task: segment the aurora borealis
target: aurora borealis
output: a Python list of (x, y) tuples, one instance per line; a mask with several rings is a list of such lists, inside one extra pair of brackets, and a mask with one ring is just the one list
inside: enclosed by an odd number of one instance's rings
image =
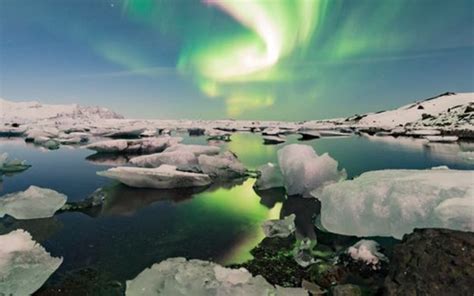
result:
[(82, 1), (40, 0), (2, 0), (0, 6), (0, 97), (12, 100), (39, 100), (43, 102), (96, 104), (110, 107), (130, 117), (167, 118), (228, 118), (298, 120), (346, 116), (360, 112), (381, 110), (446, 91), (472, 91), (474, 61), (473, 2), (469, 0), (444, 1), (440, 0), (252, 0), (86, 0)]

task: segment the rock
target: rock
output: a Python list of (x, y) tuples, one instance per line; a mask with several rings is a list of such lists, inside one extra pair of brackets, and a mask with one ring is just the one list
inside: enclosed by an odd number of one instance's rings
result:
[(385, 295), (471, 295), (474, 290), (474, 282), (472, 278), (474, 271), (474, 234), (470, 232), (464, 232), (442, 229), (417, 229), (414, 233), (404, 236), (403, 241), (394, 247), (393, 255), (389, 269), (389, 273), (385, 280)]
[(184, 172), (176, 170), (176, 167), (167, 165), (163, 165), (158, 168), (147, 168), (125, 167), (120, 167), (112, 168), (106, 171), (97, 172), (98, 175), (117, 180), (122, 183), (131, 187), (164, 189), (179, 188), (204, 186), (209, 185), (211, 181), (210, 177), (205, 174)]
[(219, 179), (232, 179), (244, 177), (246, 174), (246, 169), (233, 153), (228, 151), (221, 154), (213, 156), (209, 156), (204, 154), (198, 157), (198, 163), (203, 173), (208, 175), (212, 178)]
[(130, 159), (130, 163), (140, 167), (153, 168), (159, 167), (164, 164), (168, 165), (179, 166), (190, 166), (198, 164), (197, 158), (195, 154), (191, 152), (178, 150), (179, 151), (164, 152), (147, 155), (140, 156)]
[(287, 237), (292, 234), (295, 230), (295, 223), (294, 223), (296, 215), (292, 214), (282, 219), (272, 220), (265, 221), (262, 225), (262, 227), (266, 237), (283, 237), (281, 238)]
[(32, 219), (52, 217), (56, 211), (63, 207), (66, 202), (67, 197), (65, 195), (50, 189), (42, 188), (35, 186), (30, 186), (26, 191), (13, 193), (5, 195), (0, 198), (0, 218), (7, 214), (17, 219)]
[(313, 296), (317, 296), (324, 295), (326, 294), (326, 290), (323, 289), (318, 285), (314, 283), (310, 282), (306, 280), (303, 280), (302, 283), (302, 288), (303, 288), (307, 291)]
[(474, 226), (472, 214), (474, 210), (474, 181), (474, 171), (440, 169), (416, 170), (386, 170), (366, 172), (353, 180), (349, 180), (329, 185), (319, 194), (314, 195), (321, 201), (321, 225), (330, 232), (363, 237), (372, 236), (391, 236), (400, 239), (404, 234), (412, 232), (414, 228), (427, 227), (438, 227), (468, 231), (474, 231)]
[(262, 136), (264, 145), (271, 145), (280, 144), (286, 142), (286, 138), (285, 138), (281, 136)]
[(326, 153), (321, 156), (317, 155), (311, 146), (298, 144), (292, 144), (284, 147), (278, 151), (278, 156), (279, 166), (282, 173), (285, 187), (288, 195), (301, 195), (305, 197), (310, 197), (310, 191), (319, 190), (326, 185), (336, 182), (346, 178), (345, 170), (338, 171), (338, 163)]
[(254, 276), (243, 268), (236, 269), (226, 268), (212, 262), (197, 260), (187, 260), (183, 258), (170, 258), (142, 271), (136, 278), (127, 282), (126, 295), (162, 295), (185, 296), (189, 295), (198, 296), (203, 296), (266, 295), (282, 295), (306, 296), (307, 292), (301, 288), (285, 288), (274, 286), (269, 283), (261, 276)]
[(31, 167), (31, 165), (27, 165), (26, 161), (21, 161), (16, 159), (10, 160), (8, 158), (8, 154), (6, 153), (2, 153), (4, 154), (0, 154), (0, 174), (4, 174), (21, 172), (26, 170)]
[(55, 258), (50, 256), (43, 247), (34, 241), (29, 233), (21, 229), (16, 230), (4, 235), (0, 235), (0, 295), (30, 295), (40, 288), (49, 277), (62, 263), (62, 258)]
[(307, 267), (312, 264), (316, 263), (316, 259), (314, 257), (312, 253), (313, 249), (316, 244), (316, 241), (313, 241), (308, 238), (304, 238), (303, 240), (299, 241), (295, 249), (294, 250), (294, 258), (297, 263), (302, 267)]
[(178, 143), (183, 139), (179, 137), (173, 137), (165, 136), (163, 137), (151, 138), (147, 138), (135, 140), (110, 140), (102, 141), (90, 144), (84, 147), (88, 149), (94, 150), (100, 153), (114, 153), (137, 154), (147, 154), (161, 152), (165, 150), (165, 149)]
[(273, 188), (284, 187), (283, 178), (279, 167), (272, 163), (268, 163), (257, 168), (260, 173), (253, 187), (257, 190), (267, 190)]
[(351, 284), (344, 284), (342, 285), (337, 285), (331, 288), (331, 290), (332, 296), (362, 296), (362, 290), (358, 286)]
[(54, 150), (59, 149), (60, 145), (61, 144), (57, 141), (46, 137), (41, 136), (39, 137), (34, 138), (33, 143), (36, 145), (41, 146), (50, 150)]

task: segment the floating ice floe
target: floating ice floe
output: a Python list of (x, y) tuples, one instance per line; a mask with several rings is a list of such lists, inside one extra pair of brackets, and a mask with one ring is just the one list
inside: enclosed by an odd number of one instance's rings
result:
[(29, 233), (23, 230), (16, 230), (4, 235), (0, 235), (0, 295), (31, 295), (40, 288), (49, 277), (62, 264), (62, 258), (55, 258), (50, 256), (43, 247), (34, 241)]
[(164, 152), (190, 152), (194, 154), (195, 156), (206, 155), (216, 155), (220, 153), (220, 148), (215, 146), (201, 145), (192, 145), (178, 144), (170, 147), (165, 150)]
[(0, 199), (0, 218), (7, 214), (17, 219), (34, 219), (52, 217), (58, 209), (59, 210), (66, 203), (67, 197), (63, 194), (57, 192), (53, 190), (34, 186), (30, 186), (26, 191), (12, 193), (2, 196)]
[(113, 138), (138, 138), (144, 131), (145, 133), (146, 128), (140, 127), (128, 127), (126, 128), (122, 128), (105, 134), (102, 136)]
[(263, 142), (266, 145), (271, 145), (280, 144), (286, 142), (286, 138), (282, 136), (262, 136)]
[(362, 236), (390, 236), (400, 239), (405, 234), (410, 233), (416, 228), (446, 228), (467, 231), (474, 231), (473, 215), (474, 211), (474, 171), (451, 170), (444, 167), (434, 169), (422, 170), (384, 170), (367, 172), (354, 179), (332, 184), (324, 188), (322, 192), (314, 194), (321, 202), (321, 224), (328, 231), (340, 234)]
[(8, 153), (2, 153), (4, 154), (0, 154), (0, 174), (5, 173), (11, 173), (20, 172), (25, 170), (32, 166), (28, 165), (25, 160), (21, 161), (16, 159), (10, 160), (8, 157)]
[(316, 139), (321, 137), (321, 134), (317, 131), (307, 130), (303, 130), (305, 131), (301, 131), (297, 132), (301, 135), (301, 138), (298, 140), (309, 140)]
[(211, 184), (211, 178), (206, 174), (185, 172), (176, 170), (176, 166), (162, 165), (157, 168), (118, 167), (112, 168), (106, 171), (97, 172), (98, 175), (117, 180), (122, 183), (131, 187), (164, 189), (179, 188), (205, 186)]
[(388, 261), (387, 257), (379, 251), (379, 244), (372, 240), (361, 240), (347, 249), (347, 253), (353, 260), (357, 261), (361, 261), (370, 266), (374, 269), (379, 269), (381, 261)]
[(338, 130), (318, 130), (319, 135), (322, 137), (344, 137), (351, 136), (352, 134), (352, 133), (340, 131)]
[(13, 126), (11, 125), (8, 125), (4, 126), (0, 126), (0, 137), (19, 137), (23, 135), (26, 131), (26, 129), (25, 127), (21, 127), (17, 125)]
[(208, 175), (212, 178), (223, 179), (230, 179), (244, 177), (247, 171), (245, 167), (237, 158), (232, 152), (227, 151), (221, 154), (212, 156), (202, 154), (198, 158), (198, 163), (200, 168), (203, 173)]
[(272, 163), (268, 163), (256, 169), (261, 173), (254, 185), (255, 190), (265, 190), (280, 187), (284, 187), (283, 177), (281, 173), (280, 168), (276, 165)]
[(450, 143), (458, 141), (459, 138), (456, 136), (425, 136), (424, 138), (431, 142), (448, 143)]
[(282, 173), (285, 187), (288, 195), (301, 195), (305, 197), (310, 197), (310, 192), (332, 183), (337, 182), (346, 178), (346, 170), (338, 171), (338, 163), (326, 153), (319, 157), (311, 146), (298, 144), (292, 144), (284, 147), (278, 151), (278, 156), (279, 166)]
[(41, 137), (35, 137), (33, 141), (34, 144), (40, 146), (41, 146), (50, 150), (54, 150), (59, 149), (60, 145), (61, 144), (57, 141), (53, 139), (51, 139), (47, 137), (39, 136)]
[(127, 282), (126, 296), (147, 295), (147, 296), (158, 295), (181, 296), (193, 295), (194, 296), (241, 296), (248, 295), (303, 296), (309, 295), (307, 291), (301, 288), (283, 288), (278, 286), (274, 286), (269, 283), (260, 275), (254, 276), (244, 268), (236, 269), (226, 268), (211, 262), (199, 260), (190, 260), (188, 261), (184, 258), (171, 258), (154, 265), (143, 271), (134, 279)]
[(296, 214), (292, 214), (282, 219), (270, 220), (266, 221), (262, 224), (262, 228), (264, 232), (266, 237), (280, 237), (282, 238), (287, 237), (293, 233), (296, 230), (295, 223)]
[(436, 129), (415, 129), (406, 132), (406, 135), (413, 136), (436, 136), (441, 134), (441, 131)]
[(141, 156), (135, 157), (130, 160), (130, 163), (140, 167), (153, 168), (159, 167), (164, 164), (169, 165), (178, 166), (182, 166), (197, 165), (198, 161), (196, 156), (193, 152), (185, 151), (178, 150), (176, 151), (164, 152)]
[(119, 153), (142, 154), (146, 154), (160, 152), (164, 151), (165, 149), (178, 143), (183, 139), (179, 137), (173, 137), (165, 136), (163, 137), (151, 138), (147, 138), (135, 140), (111, 140), (101, 141), (87, 145), (86, 148), (96, 151), (100, 153)]

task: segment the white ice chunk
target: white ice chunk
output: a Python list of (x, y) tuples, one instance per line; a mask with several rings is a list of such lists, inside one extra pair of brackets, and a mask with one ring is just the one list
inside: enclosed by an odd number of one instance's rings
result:
[(385, 255), (379, 252), (379, 244), (372, 240), (361, 240), (347, 249), (347, 254), (353, 259), (357, 261), (363, 261), (365, 264), (370, 265), (375, 269), (379, 269), (381, 261), (386, 261), (388, 260)]
[(163, 136), (164, 137), (148, 138), (141, 139), (135, 140), (110, 140), (102, 141), (90, 144), (84, 147), (88, 149), (94, 150), (100, 153), (139, 153), (144, 154), (160, 152), (164, 151), (165, 149), (178, 143), (183, 139), (179, 137), (175, 137)]
[(23, 159), (23, 161), (15, 159), (11, 160), (12, 159), (9, 159), (8, 153), (2, 153), (4, 154), (0, 154), (0, 174), (3, 173), (7, 173), (20, 172), (25, 170), (32, 166), (28, 164)]
[(283, 219), (270, 220), (266, 221), (262, 224), (262, 228), (264, 232), (266, 237), (280, 237), (282, 238), (287, 237), (295, 231), (295, 221), (296, 215), (292, 214), (287, 216)]
[(42, 246), (38, 244), (34, 241), (29, 233), (23, 230), (16, 230), (4, 235), (0, 235), (0, 295), (31, 295), (40, 288), (49, 277), (60, 265), (63, 259), (51, 257)]
[(168, 165), (179, 166), (197, 165), (198, 161), (196, 156), (193, 152), (186, 151), (176, 150), (178, 151), (156, 153), (154, 154), (146, 155), (135, 157), (130, 160), (130, 163), (140, 167), (155, 168), (160, 166), (164, 164)]
[(272, 163), (267, 163), (267, 164), (260, 166), (257, 170), (261, 173), (254, 185), (255, 189), (259, 190), (263, 190), (280, 187), (284, 187), (283, 178), (279, 167)]
[(166, 149), (165, 152), (188, 152), (192, 153), (196, 156), (199, 156), (204, 154), (207, 155), (215, 155), (219, 154), (220, 150), (220, 148), (215, 146), (199, 145), (193, 145), (177, 144)]
[(17, 219), (32, 219), (52, 217), (56, 211), (63, 207), (66, 202), (67, 198), (64, 194), (59, 193), (53, 190), (34, 186), (30, 186), (28, 189), (22, 192), (11, 193), (0, 197), (0, 218), (7, 214)]
[(205, 174), (177, 171), (175, 166), (166, 165), (162, 165), (158, 168), (148, 168), (126, 167), (120, 167), (112, 168), (106, 171), (97, 172), (98, 175), (117, 180), (131, 187), (165, 189), (191, 187), (204, 186), (210, 184), (211, 180), (209, 176)]
[(298, 144), (292, 144), (286, 146), (278, 151), (278, 157), (280, 169), (282, 173), (286, 190), (288, 195), (301, 195), (305, 197), (310, 196), (310, 192), (314, 190), (346, 178), (346, 170), (338, 171), (338, 163), (326, 153), (319, 157), (311, 146)]
[(245, 176), (246, 170), (244, 166), (237, 158), (233, 153), (228, 151), (221, 154), (213, 156), (203, 155), (198, 156), (198, 162), (202, 172), (212, 177), (212, 178), (227, 179), (237, 178)]
[(184, 258), (170, 258), (142, 271), (136, 278), (127, 282), (126, 295), (130, 296), (145, 295), (149, 296), (156, 295), (179, 296), (239, 296), (256, 295), (297, 296), (308, 295), (305, 289), (299, 288), (286, 288), (276, 287), (267, 282), (263, 277), (258, 275), (254, 277), (244, 268), (236, 269), (226, 268), (212, 262), (197, 260), (190, 260), (188, 261)]
[(451, 170), (446, 168), (441, 169), (415, 170), (384, 170), (367, 172), (354, 179), (341, 182), (325, 187), (321, 194), (314, 195), (322, 202), (321, 217), (322, 226), (328, 231), (340, 234), (362, 236), (392, 236), (400, 239), (404, 234), (411, 233), (414, 228), (444, 228), (468, 231), (474, 231), (473, 219), (474, 207), (474, 171)]

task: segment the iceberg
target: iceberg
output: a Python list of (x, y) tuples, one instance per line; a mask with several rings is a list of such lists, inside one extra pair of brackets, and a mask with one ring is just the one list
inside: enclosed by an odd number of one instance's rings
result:
[(254, 185), (255, 190), (265, 190), (280, 187), (284, 187), (283, 178), (279, 167), (272, 163), (268, 163), (261, 166), (256, 170), (260, 172), (260, 175)]
[(319, 157), (311, 146), (299, 144), (292, 144), (284, 147), (278, 151), (278, 158), (280, 169), (282, 173), (286, 190), (288, 195), (301, 195), (305, 197), (311, 196), (310, 192), (316, 189), (320, 189), (324, 186), (344, 179), (347, 177), (345, 170), (338, 171), (338, 162), (332, 158), (326, 153)]
[(190, 295), (197, 296), (237, 296), (254, 295), (299, 296), (308, 295), (307, 291), (301, 288), (283, 288), (278, 286), (274, 286), (269, 283), (260, 275), (254, 276), (244, 268), (236, 269), (226, 268), (211, 262), (199, 260), (188, 260), (179, 257), (177, 258), (171, 258), (156, 264), (143, 271), (134, 279), (127, 282), (126, 296), (146, 295), (150, 296), (155, 295), (184, 296)]
[(188, 152), (192, 153), (196, 156), (205, 155), (215, 155), (219, 154), (221, 150), (220, 148), (215, 146), (199, 145), (193, 145), (177, 144), (166, 149), (164, 152)]
[(283, 238), (287, 237), (293, 233), (296, 229), (295, 222), (296, 214), (292, 214), (282, 219), (270, 220), (266, 221), (262, 224), (262, 228), (264, 232), (266, 237), (279, 237)]
[(154, 168), (158, 167), (164, 164), (168, 165), (181, 166), (197, 165), (198, 163), (196, 155), (194, 153), (187, 151), (176, 150), (176, 151), (156, 153), (154, 154), (140, 156), (132, 158), (129, 162), (139, 167)]
[(173, 137), (165, 136), (163, 137), (151, 138), (147, 138), (135, 140), (125, 140), (121, 139), (117, 140), (109, 140), (101, 141), (87, 145), (85, 148), (90, 149), (96, 151), (100, 153), (118, 153), (141, 154), (147, 154), (161, 152), (167, 148), (176, 144), (183, 140), (179, 137)]
[(474, 231), (473, 215), (474, 209), (474, 171), (451, 170), (443, 166), (435, 169), (421, 170), (385, 170), (366, 172), (353, 180), (349, 180), (330, 185), (314, 195), (321, 201), (321, 224), (328, 231), (340, 234), (362, 236), (390, 236), (401, 239), (404, 234), (410, 233), (416, 228), (444, 228), (467, 231)]
[(32, 166), (26, 163), (26, 161), (21, 161), (16, 159), (12, 160), (9, 160), (8, 153), (2, 153), (4, 154), (0, 154), (0, 174), (5, 173), (12, 173), (21, 172), (27, 169)]
[(269, 136), (262, 136), (263, 140), (263, 143), (266, 145), (273, 145), (280, 144), (286, 142), (286, 138), (282, 136), (271, 136), (267, 135)]
[(40, 288), (49, 277), (61, 264), (64, 259), (51, 257), (42, 246), (38, 244), (34, 241), (29, 233), (23, 230), (16, 230), (4, 235), (0, 235), (0, 295), (31, 295)]
[(5, 216), (7, 214), (17, 219), (35, 219), (52, 217), (56, 211), (63, 207), (65, 205), (67, 198), (64, 194), (59, 193), (53, 190), (34, 186), (30, 186), (26, 191), (13, 193), (5, 195), (0, 198), (0, 218)]
[(221, 154), (213, 156), (203, 155), (198, 156), (198, 163), (203, 173), (208, 175), (213, 178), (220, 179), (230, 179), (244, 177), (246, 174), (246, 169), (243, 165), (232, 152), (227, 151)]
[(210, 184), (211, 180), (209, 176), (205, 174), (185, 172), (176, 170), (176, 166), (162, 165), (157, 168), (118, 167), (112, 168), (106, 171), (97, 172), (98, 175), (117, 180), (122, 183), (131, 187), (144, 188), (166, 189), (192, 187), (205, 186)]

